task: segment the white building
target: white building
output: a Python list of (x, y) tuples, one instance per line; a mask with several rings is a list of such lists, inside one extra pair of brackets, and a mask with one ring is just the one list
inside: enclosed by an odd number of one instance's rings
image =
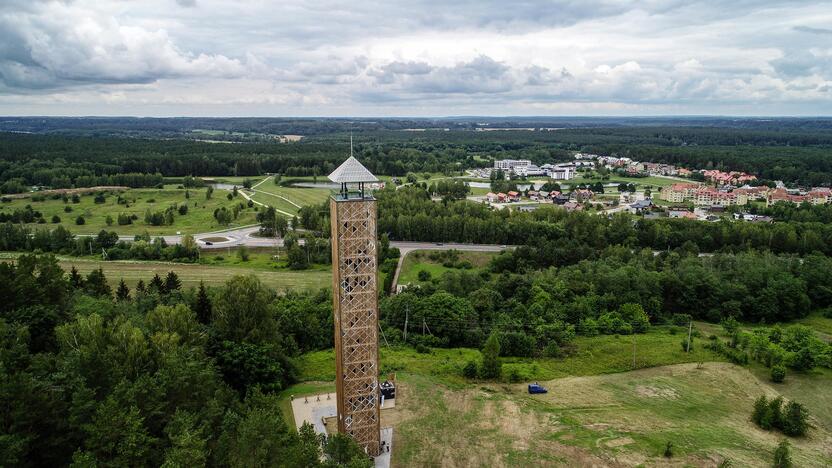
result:
[(576, 173), (576, 166), (573, 164), (560, 164), (546, 168), (546, 172), (549, 177), (555, 180), (570, 180), (574, 178)]
[(528, 165), (516, 166), (512, 169), (515, 174), (522, 177), (529, 176), (539, 176), (546, 175), (547, 171), (533, 164)]
[(523, 167), (532, 165), (531, 160), (521, 160), (505, 159), (503, 160), (495, 160), (494, 165), (494, 169), (506, 171), (511, 171), (518, 167)]

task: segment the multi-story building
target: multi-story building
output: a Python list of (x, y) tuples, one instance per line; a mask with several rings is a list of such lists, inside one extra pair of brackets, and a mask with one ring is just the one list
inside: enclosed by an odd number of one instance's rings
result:
[(674, 203), (682, 203), (693, 198), (696, 191), (700, 189), (702, 185), (694, 183), (676, 183), (662, 188), (660, 195), (661, 199)]
[(697, 190), (693, 199), (695, 205), (704, 206), (718, 206), (725, 207), (735, 205), (743, 205), (747, 204), (747, 196), (743, 193), (721, 191), (713, 188), (708, 187)]
[(546, 170), (546, 174), (551, 178), (555, 180), (570, 180), (574, 178), (576, 173), (577, 165), (570, 163), (565, 164), (551, 165), (544, 165), (544, 169)]
[(495, 160), (494, 165), (494, 169), (506, 171), (512, 171), (518, 167), (530, 166), (532, 164), (530, 160), (521, 160), (505, 159), (503, 160)]

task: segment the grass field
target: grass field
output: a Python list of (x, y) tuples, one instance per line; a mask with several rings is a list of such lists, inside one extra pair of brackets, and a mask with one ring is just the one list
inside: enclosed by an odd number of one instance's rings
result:
[[(832, 371), (824, 370), (802, 375), (789, 375), (785, 384), (769, 384), (765, 369), (737, 367), (702, 347), (703, 340), (697, 340), (692, 354), (682, 352), (680, 334), (670, 333), (671, 327), (661, 326), (635, 337), (636, 363), (634, 369), (632, 336), (577, 337), (571, 356), (561, 359), (537, 358), (503, 358), (503, 376), (517, 369), (525, 382), (518, 384), (469, 381), (460, 375), (465, 362), (482, 358), (476, 349), (435, 349), (424, 355), (407, 348), (380, 348), (381, 374), (397, 373), (397, 408), (382, 411), (382, 425), (395, 427), (393, 466), (715, 466), (729, 458), (735, 466), (768, 466), (781, 434), (759, 430), (749, 419), (754, 399), (763, 394), (782, 394), (805, 404), (813, 418), (810, 436), (791, 440), (794, 466), (828, 466), (832, 461), (832, 391)], [(297, 396), (332, 391), (335, 367), (333, 350), (305, 354), (297, 361), (302, 382), (284, 391), (281, 406), (289, 424), (293, 423), (288, 400), (290, 393)], [(527, 395), (525, 383), (530, 381), (541, 381), (551, 391), (545, 395)], [(674, 443), (674, 457), (666, 460), (663, 455), (667, 441)], [(702, 332), (717, 332), (716, 327)]]
[[(427, 250), (418, 250), (409, 253), (404, 260), (398, 282), (400, 284), (419, 284), (418, 275), (420, 271), (427, 271), (431, 274), (431, 278), (440, 278), (446, 271), (458, 271), (459, 269), (451, 268), (444, 266), (439, 262), (430, 259), (428, 256), (431, 251)], [(479, 252), (459, 251), (459, 260), (466, 260), (470, 261), (474, 268), (468, 271), (479, 271), (486, 266), (496, 254), (495, 252)]]
[[(240, 262), (233, 253), (222, 260), (226, 264), (191, 264), (160, 262), (128, 261), (106, 261), (69, 257), (58, 257), (60, 266), (67, 272), (74, 266), (83, 276), (95, 269), (102, 268), (110, 284), (116, 286), (122, 277), (132, 289), (140, 279), (146, 283), (156, 274), (162, 276), (173, 270), (179, 277), (184, 287), (198, 286), (201, 280), (210, 286), (220, 286), (233, 276), (252, 274), (258, 277), (263, 284), (279, 291), (294, 290), (316, 290), (331, 286), (331, 273), (328, 267), (316, 266), (308, 270), (296, 271), (285, 269), (276, 269), (266, 266), (266, 262), (253, 255), (250, 262)], [(19, 254), (14, 253), (0, 253), (0, 261), (16, 258)]]
[[(773, 395), (777, 392), (745, 369), (730, 364), (709, 362), (702, 365), (682, 364), (642, 369), (631, 372), (583, 377), (569, 377), (543, 382), (551, 392), (545, 395), (527, 395), (524, 384), (504, 385), (469, 385), (462, 388), (450, 387), (429, 376), (405, 372), (399, 373), (396, 408), (382, 413), (382, 425), (394, 425), (396, 435), (393, 456), (394, 466), (713, 466), (729, 458), (734, 466), (770, 466), (774, 448), (783, 436), (756, 428), (749, 418), (754, 399), (762, 394)], [(792, 457), (796, 466), (827, 466), (831, 461), (828, 430), (821, 427), (813, 429), (809, 437), (792, 440)], [(673, 459), (667, 459), (663, 455), (667, 442), (673, 443)]]
[[(35, 210), (41, 212), (47, 224), (41, 225), (53, 228), (58, 225), (51, 223), (52, 215), (58, 215), (61, 220), (60, 224), (75, 234), (94, 234), (103, 229), (116, 232), (122, 235), (131, 235), (146, 232), (152, 235), (174, 234), (178, 232), (185, 234), (194, 234), (254, 223), (256, 214), (253, 208), (246, 208), (230, 226), (221, 226), (213, 217), (214, 209), (225, 207), (230, 210), (237, 204), (244, 201), (240, 196), (229, 202), (226, 191), (216, 190), (210, 200), (205, 199), (206, 189), (189, 189), (190, 199), (185, 198), (186, 189), (179, 189), (174, 185), (168, 185), (163, 189), (131, 189), (122, 193), (122, 197), (129, 200), (130, 207), (118, 204), (116, 195), (109, 194), (104, 203), (98, 204), (94, 203), (94, 195), (88, 194), (80, 197), (80, 203), (64, 202), (60, 199), (48, 199), (38, 202), (28, 198), (0, 204), (0, 210), (9, 213), (29, 205)], [(187, 204), (189, 212), (185, 215), (176, 214), (173, 225), (153, 226), (144, 223), (145, 211), (164, 211), (168, 206)], [(116, 219), (120, 213), (134, 214), (139, 218), (130, 225), (119, 226)], [(83, 216), (85, 221), (84, 225), (76, 225), (77, 216)], [(108, 226), (105, 219), (109, 215), (114, 220), (112, 225)], [(68, 206), (72, 211), (64, 212)]]

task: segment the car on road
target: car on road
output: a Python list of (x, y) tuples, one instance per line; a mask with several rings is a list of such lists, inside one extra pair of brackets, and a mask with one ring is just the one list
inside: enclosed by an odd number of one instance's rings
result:
[(437, 246), (442, 246), (445, 244), (443, 243), (436, 243)]
[(209, 241), (204, 241), (204, 242), (206, 246), (210, 246), (214, 244), (213, 243)]

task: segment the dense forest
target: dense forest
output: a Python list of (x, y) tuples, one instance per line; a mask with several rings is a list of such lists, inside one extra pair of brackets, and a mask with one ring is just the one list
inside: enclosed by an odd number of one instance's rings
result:
[(296, 432), (289, 430), (278, 407), (276, 393), (295, 380), (293, 358), (302, 352), (332, 347), (332, 317), (330, 296), (324, 291), (319, 294), (277, 296), (252, 277), (232, 277), (223, 288), (183, 290), (175, 273), (137, 285), (133, 292), (122, 282), (114, 293), (100, 269), (83, 278), (74, 270), (65, 275), (52, 256), (21, 256), (15, 264), (0, 262), (0, 415), (0, 459), (4, 466), (222, 466), (239, 467), (262, 466), (335, 466), (368, 467), (372, 463), (348, 437), (337, 435), (323, 441), (309, 425)]
[[(716, 168), (749, 172), (767, 181), (779, 180), (807, 186), (832, 185), (832, 120), (788, 119), (778, 123), (744, 120), (732, 123), (715, 119), (669, 120), (609, 120), (573, 121), (560, 126), (554, 121), (519, 120), (515, 122), (483, 121), (495, 127), (515, 127), (558, 128), (550, 131), (473, 131), (469, 121), (445, 122), (451, 131), (400, 131), (407, 128), (434, 128), (430, 121), (379, 120), (374, 124), (346, 120), (270, 121), (266, 119), (203, 119), (107, 119), (99, 120), (71, 119), (45, 120), (18, 119), (17, 123), (6, 121), (1, 128), (33, 128), (25, 133), (0, 133), (0, 185), (6, 184), (5, 192), (33, 185), (61, 188), (100, 185), (152, 186), (159, 183), (159, 177), (255, 175), (278, 173), (290, 176), (328, 175), (348, 154), (350, 132), (354, 132), (356, 154), (372, 172), (382, 175), (403, 176), (410, 172), (456, 173), (468, 168), (491, 166), (493, 159), (524, 158), (539, 164), (569, 160), (573, 151), (584, 151), (607, 155), (627, 156), (637, 160), (664, 162), (694, 169)], [(307, 136), (299, 142), (287, 143), (245, 139), (224, 144), (200, 141), (182, 134), (204, 127), (236, 132), (273, 132), (293, 123), (306, 127), (292, 131)], [(117, 129), (142, 128), (137, 134)], [(87, 126), (97, 131), (82, 131)]]

